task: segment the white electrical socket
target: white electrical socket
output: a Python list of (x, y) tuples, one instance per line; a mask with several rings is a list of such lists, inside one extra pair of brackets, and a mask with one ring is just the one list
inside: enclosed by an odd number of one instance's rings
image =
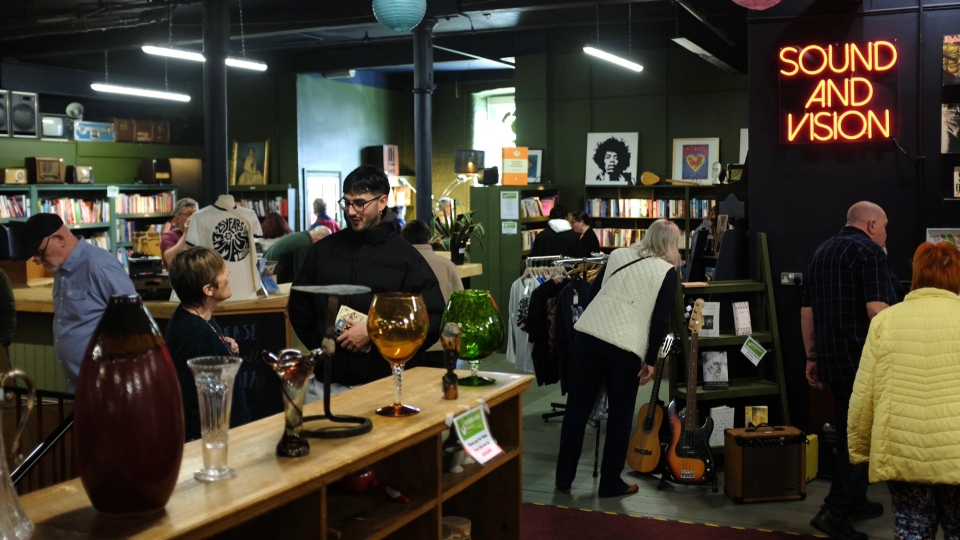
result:
[(787, 272), (782, 272), (781, 275), (780, 284), (784, 286), (802, 286), (803, 282), (803, 273)]

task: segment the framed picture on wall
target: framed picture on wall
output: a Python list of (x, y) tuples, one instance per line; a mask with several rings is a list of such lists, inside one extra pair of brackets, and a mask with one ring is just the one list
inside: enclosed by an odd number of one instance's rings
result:
[(267, 183), (269, 150), (270, 141), (268, 139), (264, 141), (244, 142), (233, 141), (233, 145), (230, 164), (231, 180), (230, 185), (263, 185)]
[(942, 118), (941, 116), (941, 154), (951, 154), (960, 153), (960, 104), (955, 103), (949, 104), (945, 103), (941, 105)]
[(587, 138), (585, 185), (601, 186), (635, 185), (637, 176), (637, 154), (639, 137), (639, 133), (588, 133)]
[(714, 170), (713, 164), (720, 162), (719, 146), (720, 138), (679, 138), (673, 140), (672, 179), (676, 180), (695, 181), (702, 184), (709, 184), (714, 183), (710, 172)]
[(528, 151), (528, 184), (535, 184), (542, 183), (542, 168), (543, 150), (531, 150)]

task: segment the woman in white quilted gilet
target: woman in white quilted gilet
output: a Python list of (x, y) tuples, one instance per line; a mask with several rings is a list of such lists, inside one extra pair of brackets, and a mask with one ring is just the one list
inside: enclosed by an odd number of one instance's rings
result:
[(609, 411), (598, 495), (602, 497), (614, 497), (636, 493), (639, 486), (625, 483), (620, 476), (625, 463), (638, 385), (646, 384), (654, 375), (657, 351), (668, 330), (669, 317), (677, 289), (680, 234), (675, 223), (661, 219), (650, 225), (639, 244), (613, 251), (605, 268), (594, 282), (587, 307), (575, 324), (574, 353), (571, 357), (568, 378), (569, 393), (563, 420), (555, 483), (559, 491), (569, 494), (576, 472), (588, 417), (601, 383), (607, 388)]

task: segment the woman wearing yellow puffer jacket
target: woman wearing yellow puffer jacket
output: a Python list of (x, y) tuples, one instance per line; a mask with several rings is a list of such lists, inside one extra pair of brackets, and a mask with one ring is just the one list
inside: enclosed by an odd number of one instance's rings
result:
[(938, 526), (943, 525), (945, 539), (960, 538), (960, 295), (960, 249), (943, 241), (938, 244), (925, 243), (916, 250), (913, 260), (912, 291), (903, 302), (880, 313), (872, 321), (854, 384), (848, 415), (848, 442), (851, 463), (869, 462), (869, 482), (887, 482), (892, 497), (895, 519), (895, 539), (935, 539)]

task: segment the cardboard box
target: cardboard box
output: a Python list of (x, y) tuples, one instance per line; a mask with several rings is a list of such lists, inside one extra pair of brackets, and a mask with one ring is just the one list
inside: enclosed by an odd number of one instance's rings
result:
[(818, 474), (818, 469), (819, 461), (818, 457), (819, 449), (819, 438), (815, 433), (807, 436), (808, 443), (806, 451), (806, 481), (808, 482), (816, 478)]

